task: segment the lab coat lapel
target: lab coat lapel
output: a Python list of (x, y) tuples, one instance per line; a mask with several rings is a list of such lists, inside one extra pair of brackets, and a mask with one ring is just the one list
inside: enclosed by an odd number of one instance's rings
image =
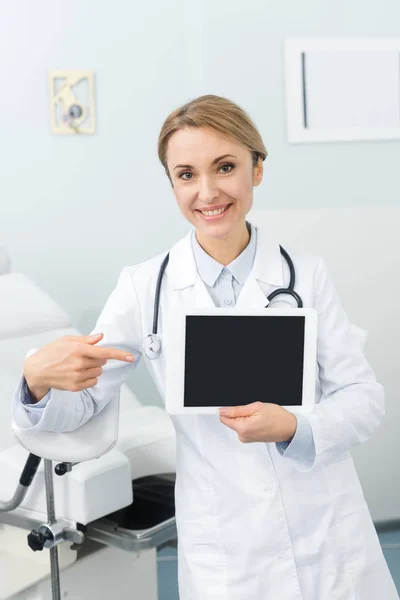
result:
[(186, 236), (177, 243), (170, 251), (170, 260), (167, 269), (173, 290), (178, 291), (180, 300), (182, 302), (188, 306), (199, 308), (204, 308), (213, 307), (214, 303), (203, 281), (198, 273), (196, 264), (192, 248), (191, 231)]
[(282, 287), (283, 283), (282, 260), (278, 242), (272, 238), (268, 232), (256, 227), (257, 241), (256, 252), (253, 267), (239, 295), (236, 305), (236, 307), (241, 309), (252, 308), (262, 308), (268, 306), (269, 302), (267, 295), (278, 287)]
[(236, 304), (236, 308), (244, 309), (249, 308), (263, 308), (267, 306), (269, 302), (265, 294), (261, 288), (259, 283), (255, 277), (254, 270), (252, 270), (244, 284), (244, 285), (238, 297)]

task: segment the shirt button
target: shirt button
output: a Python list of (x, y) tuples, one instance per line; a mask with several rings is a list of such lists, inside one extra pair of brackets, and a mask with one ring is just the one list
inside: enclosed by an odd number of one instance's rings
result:
[(222, 275), (227, 276), (225, 275), (229, 274), (229, 270), (224, 267), (222, 270)]
[(224, 302), (226, 305), (230, 305), (232, 302), (232, 300), (230, 299), (225, 299)]

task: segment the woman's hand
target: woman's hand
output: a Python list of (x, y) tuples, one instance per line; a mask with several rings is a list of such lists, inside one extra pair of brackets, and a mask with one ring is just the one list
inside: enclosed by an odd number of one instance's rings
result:
[(219, 409), (221, 422), (237, 432), (240, 441), (244, 443), (255, 442), (279, 442), (290, 441), (295, 434), (297, 427), (297, 417), (279, 405), (268, 403), (256, 402), (248, 405)]
[(94, 346), (102, 339), (103, 333), (85, 336), (64, 336), (48, 344), (25, 360), (24, 367), (24, 375), (29, 389), (37, 401), (44, 397), (50, 388), (77, 392), (97, 385), (98, 379), (102, 373), (102, 367), (111, 359), (127, 362), (134, 362), (134, 356), (126, 351), (108, 347)]

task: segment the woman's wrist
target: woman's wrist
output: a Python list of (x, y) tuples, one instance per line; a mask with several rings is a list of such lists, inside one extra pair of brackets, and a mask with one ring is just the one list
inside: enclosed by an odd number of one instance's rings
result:
[(291, 423), (289, 427), (289, 431), (288, 438), (286, 441), (290, 443), (293, 439), (296, 433), (297, 429), (297, 417), (293, 413), (289, 413), (291, 416)]
[(48, 392), (50, 388), (46, 386), (39, 386), (30, 384), (26, 377), (25, 377), (27, 385), (28, 390), (31, 396), (34, 401), (34, 403), (36, 403), (43, 399), (43, 398)]
[(50, 388), (42, 382), (37, 381), (31, 373), (30, 373), (28, 365), (25, 365), (24, 371), (24, 375), (28, 390), (35, 402), (36, 403), (40, 401), (48, 392)]

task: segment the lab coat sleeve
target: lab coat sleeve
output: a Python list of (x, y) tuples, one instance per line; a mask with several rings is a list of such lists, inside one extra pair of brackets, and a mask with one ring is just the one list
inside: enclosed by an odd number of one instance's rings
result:
[[(42, 417), (44, 410), (48, 403), (51, 397), (51, 389), (39, 402), (35, 403), (33, 398), (29, 391), (24, 375), (21, 375), (14, 397), (13, 406), (13, 418), (17, 425), (21, 420), (19, 417), (17, 422), (14, 417), (15, 409), (15, 404), (19, 402), (24, 406), (26, 412), (29, 416), (29, 421), (24, 420), (24, 424), (30, 424), (30, 426), (36, 425)], [(27, 357), (37, 351), (37, 349), (32, 349), (28, 352)], [(19, 410), (17, 409), (17, 415)]]
[(290, 442), (277, 442), (276, 445), (278, 451), (281, 456), (297, 460), (301, 460), (303, 464), (312, 465), (315, 459), (315, 450), (313, 434), (311, 426), (306, 416), (297, 414), (297, 426), (295, 434)]
[(312, 429), (315, 452), (314, 460), (310, 461), (306, 453), (291, 459), (298, 471), (311, 471), (316, 464), (328, 463), (343, 454), (352, 447), (366, 442), (380, 425), (385, 413), (384, 395), (383, 388), (376, 380), (375, 374), (366, 359), (359, 341), (351, 329), (349, 321), (336, 292), (335, 287), (323, 259), (319, 259), (314, 282), (314, 306), (318, 312), (318, 332), (317, 353), (318, 373), (321, 389), (322, 397), (307, 418)]
[(126, 350), (134, 355), (135, 361), (131, 363), (114, 360), (108, 360), (96, 385), (80, 392), (74, 392), (51, 388), (48, 394), (39, 403), (31, 405), (26, 404), (25, 377), (21, 376), (14, 395), (12, 407), (12, 420), (17, 428), (41, 431), (66, 432), (77, 429), (98, 413), (113, 399), (119, 394), (120, 386), (129, 376), (138, 363), (141, 356), (142, 333), (141, 328), (140, 310), (132, 276), (132, 268), (125, 267), (121, 272), (117, 285), (109, 297), (97, 321), (92, 333), (104, 333), (103, 338), (95, 345)]

